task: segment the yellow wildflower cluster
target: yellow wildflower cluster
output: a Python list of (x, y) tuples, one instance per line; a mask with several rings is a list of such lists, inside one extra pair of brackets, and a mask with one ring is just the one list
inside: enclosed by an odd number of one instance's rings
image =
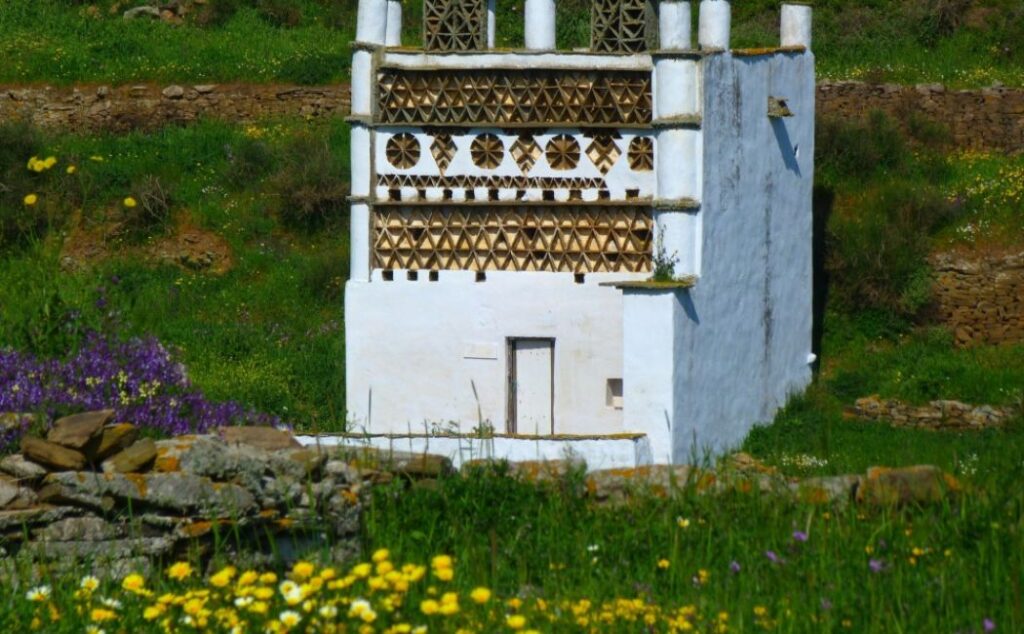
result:
[(113, 585), (90, 575), (81, 579), (69, 608), (57, 604), (48, 586), (35, 587), (24, 594), (32, 613), (31, 629), (47, 632), (61, 617), (61, 609), (72, 612), (88, 632), (117, 631), (117, 623), (148, 622), (153, 632), (267, 632), (273, 634), (296, 633), (423, 634), (429, 632), (537, 634), (542, 631), (573, 631), (593, 633), (608, 631), (729, 632), (728, 612), (704, 613), (694, 605), (666, 609), (643, 598), (620, 598), (600, 603), (586, 599), (500, 598), (489, 588), (481, 585), (465, 593), (432, 584), (438, 581), (447, 584), (456, 578), (454, 558), (438, 554), (428, 565), (394, 563), (388, 550), (380, 549), (370, 559), (346, 570), (319, 566), (307, 561), (297, 562), (282, 578), (271, 572), (224, 567), (202, 580), (189, 562), (176, 562), (164, 571), (163, 579), (151, 580), (139, 574), (129, 574)]
[(57, 164), (58, 160), (55, 156), (50, 156), (44, 159), (40, 159), (33, 155), (27, 162), (27, 169), (36, 173), (41, 173), (49, 170)]

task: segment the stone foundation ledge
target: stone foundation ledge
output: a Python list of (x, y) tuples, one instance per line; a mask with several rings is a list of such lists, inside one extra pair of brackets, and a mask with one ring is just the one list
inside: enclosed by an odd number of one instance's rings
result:
[(922, 406), (916, 406), (892, 399), (883, 399), (876, 395), (871, 395), (857, 400), (852, 408), (847, 411), (847, 416), (855, 420), (885, 422), (895, 427), (935, 430), (964, 431), (1003, 428), (1020, 413), (1016, 408), (985, 405), (972, 405), (953, 400), (936, 400)]

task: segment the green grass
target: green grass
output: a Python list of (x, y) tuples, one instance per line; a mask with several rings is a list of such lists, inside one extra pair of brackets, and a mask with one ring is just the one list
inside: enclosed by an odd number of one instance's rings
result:
[[(354, 39), (356, 2), (323, 0), (211, 0), (179, 27), (147, 20), (123, 21), (124, 3), (102, 0), (88, 4), (64, 0), (6, 0), (0, 8), (0, 53), (6, 62), (0, 70), (0, 82), (225, 82), (234, 81), (323, 83), (347, 80), (350, 41)], [(974, 4), (959, 0), (830, 0), (816, 3), (814, 33), (819, 75), (821, 79), (853, 79), (907, 83), (938, 82), (957, 87), (987, 86), (997, 81), (1010, 86), (1022, 86), (1024, 55), (1024, 11), (1016, 0), (986, 0)], [(778, 43), (778, 1), (758, 0), (734, 6), (733, 46), (738, 47), (772, 46)], [(557, 44), (564, 49), (589, 46), (589, 3), (584, 0), (558, 2)], [(523, 41), (523, 0), (498, 0), (497, 46), (521, 48)], [(417, 45), (422, 39), (422, 8), (419, 0), (405, 3), (404, 43)]]
[[(0, 262), (0, 344), (58, 357), (72, 351), (87, 329), (110, 329), (118, 336), (153, 335), (176, 349), (193, 382), (215, 400), (238, 400), (310, 429), (337, 430), (344, 426), (343, 335), (342, 285), (348, 271), (347, 212), (343, 192), (332, 198), (317, 197), (317, 186), (325, 191), (344, 190), (347, 171), (347, 127), (342, 122), (316, 124), (296, 121), (244, 127), (209, 122), (187, 128), (167, 128), (153, 135), (101, 136), (63, 136), (42, 140), (39, 152), (61, 158), (59, 164), (30, 183), (41, 202), (55, 210), (49, 229), (8, 246)], [(114, 227), (124, 210), (121, 201), (136, 190), (135, 183), (155, 174), (169, 190), (175, 222), (186, 222), (221, 237), (229, 244), (235, 265), (225, 275), (215, 275), (154, 262), (142, 263), (137, 251), (168, 232), (160, 227), (142, 237), (112, 237), (114, 256), (80, 272), (61, 271), (60, 253), (65, 236), (76, 227)], [(336, 162), (331, 182), (309, 182), (310, 164), (298, 169), (286, 159), (292, 149), (310, 147), (309, 138), (325, 138), (330, 155), (306, 160)], [(262, 144), (272, 158), (263, 178), (238, 179), (239, 158), (253, 142)], [(297, 214), (294, 209), (297, 187), (325, 216)], [(11, 193), (8, 207), (20, 205), (24, 192)], [(64, 169), (71, 162), (78, 167), (69, 184)], [(108, 305), (101, 309), (96, 303), (102, 289)]]

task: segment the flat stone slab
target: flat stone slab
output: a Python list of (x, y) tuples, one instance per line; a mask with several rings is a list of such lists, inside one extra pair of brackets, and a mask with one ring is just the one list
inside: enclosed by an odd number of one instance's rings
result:
[(65, 471), (82, 470), (86, 464), (86, 458), (83, 453), (56, 443), (32, 437), (27, 436), (22, 438), (21, 445), (22, 452), (27, 459), (47, 467), (52, 470)]
[(0, 530), (19, 529), (25, 526), (50, 523), (71, 515), (75, 514), (75, 510), (67, 507), (44, 505), (26, 509), (0, 511)]
[(122, 529), (98, 517), (92, 516), (66, 518), (53, 522), (35, 532), (35, 538), (41, 541), (59, 541), (63, 542), (72, 541), (94, 542), (115, 539), (122, 536)]
[(266, 426), (238, 426), (234, 427), (225, 427), (220, 430), (220, 437), (229, 444), (241, 444), (269, 451), (293, 448), (301, 448), (301, 445), (290, 432), (279, 430), (275, 428)]
[(120, 423), (122, 424), (108, 425), (103, 428), (99, 445), (96, 451), (96, 459), (100, 461), (104, 460), (119, 451), (126, 449), (130, 446), (135, 443), (138, 437), (138, 430), (136, 426), (129, 423)]
[(22, 454), (11, 454), (0, 459), (0, 471), (21, 479), (37, 479), (41, 478), (47, 474), (47, 470), (43, 467), (26, 459)]
[(962, 490), (960, 483), (951, 475), (945, 473), (937, 467), (929, 465), (918, 465), (902, 468), (871, 467), (857, 488), (856, 499), (858, 503), (879, 506), (938, 503)]
[(103, 427), (113, 419), (114, 410), (104, 410), (77, 414), (59, 419), (54, 424), (47, 435), (47, 441), (75, 450), (84, 451), (87, 446), (94, 441), (98, 441), (103, 432)]
[(152, 439), (147, 438), (138, 441), (129, 447), (105, 461), (102, 465), (103, 471), (107, 473), (137, 473), (143, 471), (154, 462), (157, 456), (157, 451), (155, 443)]

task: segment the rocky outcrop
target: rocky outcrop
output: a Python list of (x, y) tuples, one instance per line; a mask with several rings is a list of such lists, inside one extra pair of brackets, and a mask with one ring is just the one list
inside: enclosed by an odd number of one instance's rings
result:
[(1024, 252), (1016, 254), (983, 256), (965, 256), (952, 253), (939, 254), (933, 257), (932, 262), (936, 277), (934, 291), (939, 319), (954, 333), (957, 345), (1018, 343), (1024, 341)]
[(848, 411), (849, 417), (860, 420), (884, 422), (896, 427), (904, 427), (929, 430), (968, 431), (1003, 427), (1018, 414), (1017, 409), (1010, 407), (995, 407), (988, 405), (972, 405), (953, 400), (937, 400), (922, 406), (916, 406), (892, 399), (881, 399), (877, 394), (856, 400), (853, 408)]

